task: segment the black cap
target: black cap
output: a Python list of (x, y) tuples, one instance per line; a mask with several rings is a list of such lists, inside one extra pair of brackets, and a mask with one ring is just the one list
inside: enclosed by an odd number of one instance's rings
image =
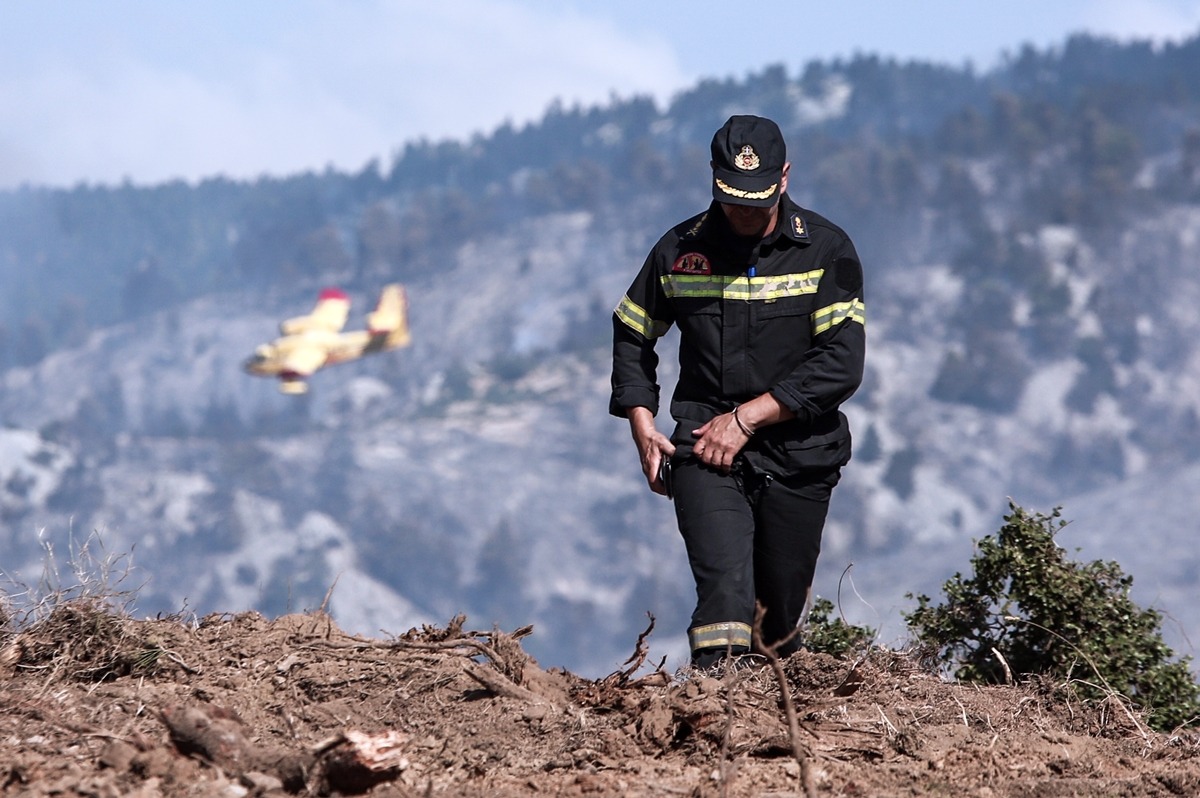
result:
[(777, 124), (770, 119), (748, 115), (739, 115), (731, 117), (714, 136), (711, 146), (713, 173), (713, 195), (717, 202), (762, 207), (769, 207), (779, 200), (783, 168), (786, 162), (786, 149), (782, 134)]

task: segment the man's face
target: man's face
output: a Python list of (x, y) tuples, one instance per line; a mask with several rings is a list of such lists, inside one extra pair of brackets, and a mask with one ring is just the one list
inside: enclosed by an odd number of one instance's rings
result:
[[(779, 202), (766, 208), (723, 203), (719, 204), (734, 233), (739, 236), (764, 238), (773, 232), (778, 216)], [(779, 191), (781, 195), (787, 188), (790, 163), (785, 163), (780, 182)]]
[(769, 207), (764, 208), (733, 204), (720, 203), (721, 208), (733, 231), (737, 236), (763, 238), (772, 231), (778, 214), (778, 203)]

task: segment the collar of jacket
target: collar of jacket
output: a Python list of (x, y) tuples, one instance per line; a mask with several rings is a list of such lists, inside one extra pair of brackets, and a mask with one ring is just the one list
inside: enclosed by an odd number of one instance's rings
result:
[[(781, 196), (778, 217), (775, 230), (759, 244), (772, 245), (782, 236), (802, 245), (811, 243), (808, 225), (804, 217), (804, 212), (785, 192)], [(718, 204), (714, 199), (708, 210), (688, 233), (689, 238), (722, 241), (734, 236)]]

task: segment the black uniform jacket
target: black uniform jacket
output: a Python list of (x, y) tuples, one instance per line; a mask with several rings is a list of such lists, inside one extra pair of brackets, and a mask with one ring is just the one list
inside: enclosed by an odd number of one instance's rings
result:
[(742, 451), (751, 464), (777, 476), (844, 465), (850, 458), (850, 432), (844, 415), (837, 409), (861, 383), (865, 350), (865, 316), (862, 267), (851, 241), (841, 229), (819, 215), (797, 206), (784, 194), (775, 231), (762, 242), (735, 236), (716, 202), (709, 210), (671, 229), (657, 243), (614, 313), (614, 339), (611, 414), (625, 416), (629, 407), (645, 406), (657, 415), (659, 403), (655, 342), (676, 323), (680, 331), (680, 372), (670, 409), (678, 424), (672, 439), (684, 457), (695, 442), (692, 430), (719, 414), (768, 391), (795, 415), (794, 419), (760, 429)]

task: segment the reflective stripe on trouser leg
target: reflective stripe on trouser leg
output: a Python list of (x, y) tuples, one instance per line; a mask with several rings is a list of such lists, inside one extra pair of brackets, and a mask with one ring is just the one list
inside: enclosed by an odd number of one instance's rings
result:
[(752, 641), (752, 629), (750, 625), (738, 622), (722, 622), (691, 628), (688, 632), (690, 647), (692, 651), (714, 648), (724, 649), (728, 647), (750, 649)]

